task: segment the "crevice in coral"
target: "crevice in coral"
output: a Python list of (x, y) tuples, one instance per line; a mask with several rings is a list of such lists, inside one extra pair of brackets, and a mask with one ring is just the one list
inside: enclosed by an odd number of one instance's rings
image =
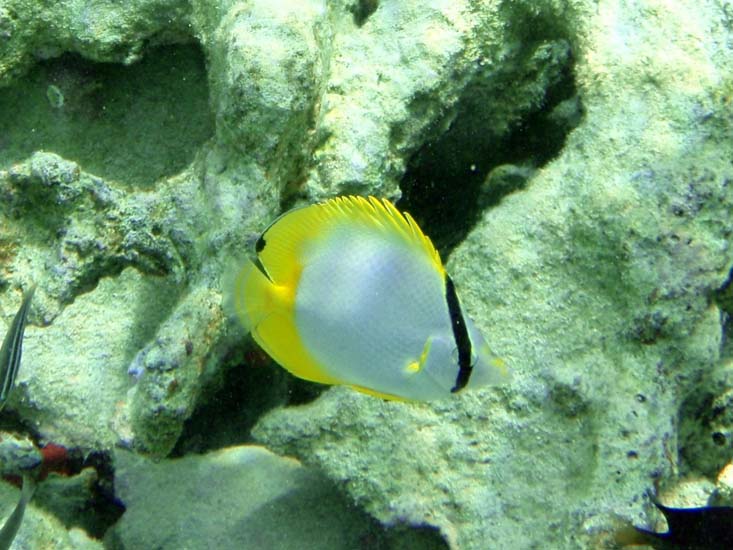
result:
[(712, 300), (721, 310), (722, 343), (719, 363), (705, 373), (704, 377), (693, 385), (693, 390), (685, 399), (680, 407), (679, 420), (679, 437), (680, 473), (684, 475), (689, 474), (701, 474), (714, 479), (729, 462), (733, 453), (733, 388), (733, 345), (731, 319), (733, 312), (733, 286), (730, 273), (728, 279), (713, 295)]
[(408, 168), (400, 184), (403, 194), (398, 206), (412, 214), (430, 236), (444, 257), (466, 236), (484, 210), (496, 204), (507, 194), (523, 187), (534, 171), (554, 158), (563, 148), (566, 136), (581, 121), (583, 109), (575, 84), (572, 53), (568, 41), (561, 38), (539, 40), (535, 38), (507, 47), (512, 59), (505, 61), (500, 68), (479, 68), (455, 107), (446, 118), (435, 123), (434, 137), (425, 143), (408, 162)]
[(91, 481), (77, 485), (63, 485), (63, 479), (58, 478), (54, 481), (49, 477), (48, 482), (41, 482), (34, 499), (34, 505), (44, 509), (56, 517), (68, 528), (80, 528), (95, 538), (102, 538), (110, 527), (121, 517), (125, 510), (124, 505), (114, 496), (114, 471), (111, 453), (98, 451), (86, 454), (77, 449), (71, 449), (69, 453), (68, 466), (68, 475), (76, 475), (85, 470), (93, 470), (97, 472), (86, 478)]
[(213, 380), (204, 388), (197, 408), (186, 422), (182, 433), (173, 452), (173, 456), (182, 456), (191, 452), (200, 453), (239, 444), (252, 443), (250, 432), (255, 423), (268, 411), (279, 406), (304, 404), (317, 398), (328, 387), (296, 378), (280, 367), (248, 338), (244, 345), (232, 351), (224, 361), (219, 378)]
[(728, 275), (728, 277), (725, 282), (713, 295), (713, 301), (718, 305), (722, 312), (723, 318), (723, 333), (724, 341), (723, 350), (723, 355), (728, 358), (733, 357), (733, 324), (733, 270)]
[(209, 95), (203, 53), (196, 44), (155, 47), (138, 63), (127, 67), (120, 64), (91, 62), (75, 54), (69, 54), (37, 64), (25, 77), (0, 92), (0, 170), (25, 159), (38, 150), (53, 151), (63, 157), (78, 162), (83, 171), (112, 180), (145, 187), (153, 185), (157, 180), (177, 173), (189, 164), (195, 152), (214, 132), (213, 118), (209, 108)]
[(679, 449), (680, 461), (680, 474), (685, 475), (704, 475), (714, 479), (730, 460), (733, 449), (733, 391), (719, 383), (709, 382), (685, 400), (680, 409)]
[(363, 26), (379, 6), (379, 0), (356, 0), (350, 7), (349, 9), (353, 16), (354, 22), (358, 27)]

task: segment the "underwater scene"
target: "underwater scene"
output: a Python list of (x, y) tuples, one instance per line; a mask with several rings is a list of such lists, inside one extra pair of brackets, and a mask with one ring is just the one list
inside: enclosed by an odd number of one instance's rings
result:
[(64, 0), (0, 0), (0, 550), (248, 550), (506, 550), (733, 549), (733, 0)]

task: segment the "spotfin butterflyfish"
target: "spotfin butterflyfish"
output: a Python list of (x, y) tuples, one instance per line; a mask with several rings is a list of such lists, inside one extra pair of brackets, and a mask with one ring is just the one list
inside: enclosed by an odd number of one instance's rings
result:
[(389, 200), (347, 196), (285, 212), (267, 228), (256, 243), (256, 260), (247, 262), (235, 278), (233, 302), (237, 315), (256, 342), (278, 363), (297, 377), (320, 383), (348, 385), (360, 391), (388, 399), (423, 401), (442, 398), (467, 388), (508, 381), (508, 371), (503, 361), (495, 356), (460, 304), (453, 282), (447, 274), (436, 249), (411, 216), (400, 212)]

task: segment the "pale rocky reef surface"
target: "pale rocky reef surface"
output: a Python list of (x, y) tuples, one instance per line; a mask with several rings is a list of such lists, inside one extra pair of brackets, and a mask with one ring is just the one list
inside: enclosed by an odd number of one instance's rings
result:
[[(616, 1), (351, 0), (55, 2), (0, 0), (0, 332), (8, 326), (26, 288), (37, 283), (17, 389), (4, 412), (3, 428), (30, 431), (39, 443), (53, 442), (88, 457), (79, 475), (42, 481), (16, 543), (39, 548), (96, 548), (102, 544), (87, 537), (83, 505), (64, 515), (64, 498), (78, 502), (107, 486), (128, 510), (106, 534), (105, 546), (178, 548), (175, 536), (206, 536), (221, 548), (237, 548), (261, 527), (295, 537), (320, 517), (310, 507), (314, 494), (330, 513), (321, 538), (309, 531), (312, 548), (377, 544), (395, 548), (606, 548), (618, 520), (652, 527), (656, 520), (648, 495), (656, 484), (675, 505), (731, 504), (730, 464), (733, 453), (733, 365), (729, 349), (733, 215), (733, 7), (728, 0)], [(382, 401), (344, 388), (323, 388), (295, 380), (262, 356), (229, 314), (228, 276), (272, 218), (288, 208), (348, 193), (389, 197), (414, 216), (440, 249), (468, 312), (513, 372), (513, 382), (424, 404)], [(156, 531), (149, 488), (170, 506)], [(9, 511), (18, 491), (3, 484), (0, 511)], [(176, 502), (198, 494), (195, 517)], [(202, 531), (194, 521), (209, 513), (218, 517)]]

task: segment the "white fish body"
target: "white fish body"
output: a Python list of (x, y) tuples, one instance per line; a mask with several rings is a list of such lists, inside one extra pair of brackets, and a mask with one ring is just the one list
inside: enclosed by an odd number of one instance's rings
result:
[(284, 214), (267, 229), (258, 243), (258, 264), (247, 264), (236, 279), (235, 300), (237, 312), (258, 343), (280, 364), (301, 378), (332, 384), (347, 384), (365, 392), (392, 399), (425, 400), (443, 398), (464, 387), (506, 381), (509, 376), (502, 360), (492, 354), (483, 338), (463, 312), (436, 250), (409, 215), (400, 213), (389, 201), (345, 196)]

